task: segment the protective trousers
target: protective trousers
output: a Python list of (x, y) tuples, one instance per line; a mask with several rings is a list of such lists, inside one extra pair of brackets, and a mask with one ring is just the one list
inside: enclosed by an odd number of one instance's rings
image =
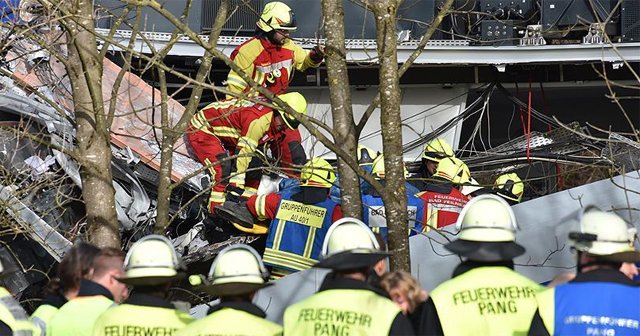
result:
[[(209, 211), (213, 212), (215, 206), (224, 203), (225, 199), (225, 191), (231, 175), (233, 173), (234, 161), (230, 156), (229, 152), (225, 147), (223, 143), (217, 136), (200, 131), (195, 131), (191, 130), (186, 134), (193, 153), (202, 164), (207, 168), (212, 180), (209, 202)], [(260, 182), (260, 174), (248, 174), (245, 183), (245, 192), (244, 197), (256, 193)], [(260, 166), (260, 160), (254, 157), (249, 166), (250, 171)]]

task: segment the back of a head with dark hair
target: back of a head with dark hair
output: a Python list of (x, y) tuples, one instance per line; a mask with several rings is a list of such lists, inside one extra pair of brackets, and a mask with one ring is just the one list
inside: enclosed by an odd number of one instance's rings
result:
[(56, 278), (49, 283), (46, 290), (49, 293), (65, 292), (78, 289), (80, 285), (80, 281), (85, 278), (88, 278), (93, 268), (94, 259), (102, 251), (97, 247), (88, 243), (81, 242), (75, 245), (66, 252), (57, 269)]
[(91, 278), (93, 279), (97, 279), (102, 277), (110, 271), (113, 270), (118, 270), (122, 269), (123, 265), (124, 258), (124, 254), (121, 250), (114, 248), (103, 248), (99, 254), (95, 259), (93, 265), (93, 272)]

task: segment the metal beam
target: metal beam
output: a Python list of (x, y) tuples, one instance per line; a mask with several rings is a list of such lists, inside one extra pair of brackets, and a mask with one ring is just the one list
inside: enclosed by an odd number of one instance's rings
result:
[[(618, 62), (640, 62), (640, 43), (584, 44), (532, 46), (469, 46), (467, 41), (450, 41), (436, 40), (429, 42), (423, 53), (416, 59), (415, 64), (447, 65), (488, 65), (550, 63)], [(350, 62), (377, 64), (376, 42), (372, 40), (348, 40), (346, 60)], [(204, 51), (202, 47), (186, 37), (182, 37), (172, 48), (168, 55), (190, 56), (195, 57), (203, 56)], [(234, 37), (222, 36), (218, 42), (218, 48), (228, 56), (235, 47), (246, 41), (249, 37)], [(156, 50), (166, 47), (171, 35), (170, 33), (141, 32), (153, 45)], [(402, 63), (407, 60), (417, 45), (418, 41), (411, 41), (398, 44), (398, 61)], [(117, 30), (114, 41), (125, 44), (132, 32), (128, 30)], [(135, 50), (145, 53), (150, 53), (151, 49), (142, 38), (137, 38), (135, 44)], [(305, 48), (313, 48), (317, 40), (301, 40), (300, 45)], [(109, 33), (107, 29), (95, 29), (99, 34), (105, 36)], [(208, 36), (200, 35), (201, 40), (208, 42)], [(118, 46), (110, 46), (115, 50), (119, 50)]]

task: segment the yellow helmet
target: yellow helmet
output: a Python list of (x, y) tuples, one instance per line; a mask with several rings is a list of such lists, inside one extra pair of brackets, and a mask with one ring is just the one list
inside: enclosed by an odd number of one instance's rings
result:
[(358, 145), (357, 148), (357, 159), (360, 166), (372, 165), (374, 161), (380, 154), (381, 153), (377, 152), (370, 148), (366, 146), (362, 145)]
[(457, 185), (467, 184), (471, 179), (469, 167), (461, 160), (455, 157), (447, 157), (440, 160), (438, 167), (434, 176), (441, 177)]
[(274, 1), (266, 4), (260, 17), (256, 24), (262, 30), (266, 32), (272, 31), (273, 29), (284, 30), (294, 30), (297, 28), (294, 14), (289, 6), (284, 3), (278, 1)]
[(435, 138), (428, 143), (424, 148), (422, 155), (422, 158), (425, 159), (438, 162), (442, 159), (446, 157), (454, 157), (454, 153), (452, 147), (444, 139), (440, 138)]
[[(307, 108), (307, 102), (304, 96), (297, 92), (291, 92), (284, 94), (278, 95), (278, 99), (279, 98), (293, 108), (294, 111), (301, 114), (306, 114)], [(281, 111), (282, 118), (286, 125), (291, 129), (296, 129), (299, 125), (299, 121), (292, 116), (288, 113)]]
[(496, 180), (494, 184), (494, 189), (498, 195), (506, 199), (516, 202), (520, 202), (524, 191), (524, 184), (520, 178), (516, 173), (508, 173), (499, 176)]
[[(383, 179), (385, 178), (385, 174), (384, 155), (380, 153), (375, 159), (372, 164), (372, 169), (371, 174), (375, 176), (375, 177), (379, 179)], [(404, 164), (403, 165), (405, 178), (409, 176), (409, 174), (408, 170)]]
[(616, 262), (635, 262), (640, 260), (640, 253), (636, 251), (633, 244), (636, 237), (636, 228), (629, 228), (624, 220), (614, 213), (605, 212), (593, 206), (588, 206), (582, 213), (579, 224), (579, 230), (568, 233), (573, 246), (576, 250)]
[(302, 169), (300, 179), (301, 181), (300, 186), (312, 187), (329, 188), (332, 186), (336, 179), (336, 174), (331, 164), (324, 159), (319, 157), (316, 157), (306, 162)]

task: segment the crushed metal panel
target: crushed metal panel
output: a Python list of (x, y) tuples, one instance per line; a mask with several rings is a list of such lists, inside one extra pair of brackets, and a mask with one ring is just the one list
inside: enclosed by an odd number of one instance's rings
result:
[(6, 207), (5, 211), (21, 225), (32, 239), (43, 247), (58, 263), (62, 258), (65, 252), (72, 246), (71, 242), (59, 233), (23, 203), (13, 195), (13, 190), (9, 187), (0, 185), (0, 199), (4, 202)]
[[(516, 236), (517, 242), (525, 246), (527, 250), (526, 254), (515, 259), (516, 271), (540, 283), (549, 281), (558, 274), (575, 271), (575, 256), (571, 253), (567, 238), (568, 232), (575, 223), (575, 214), (585, 205), (594, 204), (605, 210), (613, 210), (634, 226), (640, 227), (640, 214), (636, 209), (640, 208), (640, 170), (627, 174), (581, 186), (522, 203), (513, 207), (520, 229)], [(432, 290), (439, 284), (450, 278), (454, 268), (460, 262), (460, 258), (446, 250), (443, 246), (448, 240), (436, 231), (429, 231), (426, 236), (412, 236), (410, 240), (412, 271), (426, 290)], [(316, 291), (327, 271), (311, 269), (288, 276), (276, 281), (274, 285), (258, 292), (254, 302), (266, 311), (269, 320), (281, 323), (283, 314), (286, 307), (307, 297)], [(449, 239), (454, 238), (455, 228), (451, 227), (442, 233)]]
[(613, 161), (617, 166), (622, 167), (627, 171), (640, 169), (640, 143), (632, 140), (619, 134), (613, 132), (609, 134), (609, 140), (602, 151), (602, 155)]

